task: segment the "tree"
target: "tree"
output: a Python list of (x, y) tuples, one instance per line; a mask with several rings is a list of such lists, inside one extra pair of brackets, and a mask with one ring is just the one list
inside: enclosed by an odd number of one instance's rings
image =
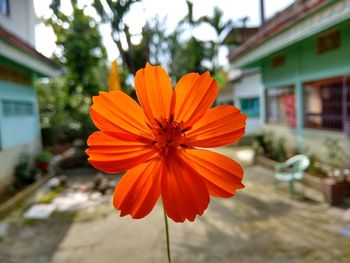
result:
[(101, 37), (96, 20), (91, 17), (84, 14), (84, 10), (77, 7), (75, 1), (72, 1), (73, 13), (69, 17), (57, 8), (57, 4), (55, 0), (51, 6), (55, 14), (44, 22), (53, 28), (57, 41), (56, 39), (57, 50), (54, 55), (54, 59), (63, 65), (68, 80), (67, 84), (71, 94), (80, 93), (87, 95), (96, 95), (101, 88), (101, 84), (105, 82), (106, 66), (106, 51), (102, 43)]
[(57, 49), (52, 58), (62, 64), (63, 72), (62, 76), (52, 79), (47, 82), (42, 82), (37, 84), (37, 90), (39, 99), (40, 114), (42, 127), (50, 129), (52, 143), (57, 140), (57, 135), (61, 133), (69, 133), (69, 137), (80, 138), (84, 140), (93, 128), (89, 115), (89, 107), (91, 103), (91, 97), (98, 94), (99, 90), (107, 88), (106, 81), (107, 76), (106, 59), (106, 51), (102, 44), (101, 36), (98, 27), (97, 21), (91, 17), (84, 14), (84, 8), (78, 8), (76, 2), (72, 0), (73, 13), (69, 16), (60, 11), (59, 7), (60, 1), (52, 1), (51, 8), (54, 14), (44, 22), (51, 26), (56, 36), (56, 41)]
[(202, 65), (204, 60), (211, 60), (213, 56), (213, 51), (210, 44), (204, 42), (199, 40), (192, 36), (189, 40), (185, 41), (180, 41), (179, 39), (181, 35), (177, 32), (173, 32), (169, 37), (169, 50), (171, 59), (170, 59), (168, 67), (169, 67), (170, 74), (175, 82), (182, 76), (189, 72), (196, 72), (203, 73), (210, 69)]
[[(134, 75), (139, 68), (144, 66), (149, 59), (149, 42), (147, 38), (142, 38), (141, 43), (137, 44), (133, 44), (131, 40), (131, 35), (129, 30), (129, 26), (124, 22), (124, 18), (129, 11), (131, 7), (134, 3), (140, 2), (140, 0), (121, 0), (117, 1), (109, 0), (105, 0), (103, 5), (100, 0), (94, 0), (94, 7), (104, 23), (107, 23), (111, 26), (112, 32), (111, 36), (117, 47), (123, 61), (124, 66), (128, 71)], [(123, 47), (121, 40), (124, 37), (126, 40), (126, 46)]]
[[(219, 47), (223, 45), (223, 37), (225, 33), (232, 29), (233, 25), (232, 20), (224, 21), (222, 12), (219, 8), (215, 8), (212, 16), (205, 15), (196, 19), (193, 16), (193, 3), (189, 1), (186, 1), (188, 9), (187, 15), (182, 19), (181, 19), (179, 24), (173, 33), (168, 36), (168, 45), (170, 54), (169, 69), (172, 76), (176, 80), (187, 72), (191, 72), (193, 71), (202, 73), (208, 70), (213, 74), (220, 70), (220, 67), (218, 63), (218, 55)], [(201, 41), (192, 35), (189, 39), (183, 40), (181, 36), (185, 30), (187, 32), (190, 30), (203, 24), (208, 24), (216, 31), (216, 39), (212, 41)]]

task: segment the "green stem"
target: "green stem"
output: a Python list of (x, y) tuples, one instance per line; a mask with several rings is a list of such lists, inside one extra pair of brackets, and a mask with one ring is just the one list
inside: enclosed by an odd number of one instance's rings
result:
[(164, 216), (165, 226), (166, 237), (167, 249), (167, 253), (168, 263), (169, 263), (173, 262), (171, 261), (170, 248), (170, 241), (169, 236), (168, 221), (167, 216), (163, 207)]

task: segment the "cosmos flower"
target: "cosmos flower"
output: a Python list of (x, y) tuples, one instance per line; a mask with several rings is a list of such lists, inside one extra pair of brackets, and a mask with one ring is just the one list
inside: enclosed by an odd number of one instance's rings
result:
[(187, 74), (181, 78), (173, 91), (170, 79), (163, 67), (147, 64), (145, 68), (141, 69), (136, 73), (135, 80), (136, 92), (140, 105), (127, 95), (121, 91), (100, 92), (98, 96), (93, 97), (93, 103), (90, 112), (93, 121), (100, 131), (93, 133), (88, 139), (88, 147), (89, 162), (96, 168), (107, 173), (116, 173), (126, 171), (114, 191), (113, 204), (116, 209), (121, 211), (121, 216), (130, 215), (134, 218), (143, 218), (151, 212), (160, 196), (167, 216), (176, 222), (193, 221), (197, 215), (202, 215), (210, 201), (210, 196), (225, 198), (233, 196), (237, 190), (244, 187), (242, 183), (243, 171), (240, 165), (233, 160), (218, 153), (202, 149), (216, 147), (235, 143), (245, 134), (246, 115), (241, 114), (239, 110), (233, 106), (223, 106), (211, 107), (218, 93), (218, 88), (216, 82), (208, 72), (201, 75), (194, 73)]

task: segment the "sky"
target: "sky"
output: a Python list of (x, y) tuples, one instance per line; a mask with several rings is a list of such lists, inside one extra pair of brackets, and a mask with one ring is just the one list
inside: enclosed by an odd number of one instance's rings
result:
[[(144, 0), (140, 3), (134, 4), (125, 19), (125, 23), (129, 25), (131, 33), (135, 35), (134, 40), (137, 42), (143, 26), (147, 20), (156, 16), (160, 18), (166, 18), (169, 33), (175, 28), (177, 24), (187, 13), (187, 6), (185, 0)], [(225, 20), (232, 19), (235, 25), (240, 25), (239, 19), (246, 17), (250, 17), (246, 26), (258, 26), (260, 22), (259, 0), (192, 0), (194, 11), (194, 17), (197, 18), (203, 15), (211, 15), (215, 6), (219, 7), (223, 12)], [(50, 57), (55, 49), (55, 36), (52, 30), (41, 23), (36, 26), (35, 34), (36, 46), (37, 50), (46, 56)], [(108, 60), (111, 61), (119, 57), (119, 52), (111, 37), (111, 28), (107, 25), (101, 25), (100, 29), (104, 44), (107, 50)], [(268, 19), (277, 12), (282, 10), (293, 2), (293, 0), (265, 0), (265, 15)], [(38, 18), (48, 18), (51, 14), (49, 7), (51, 1), (47, 0), (34, 0), (34, 6), (36, 14)], [(201, 40), (212, 40), (216, 38), (215, 31), (209, 26), (203, 25), (193, 30), (194, 35)], [(224, 48), (219, 51), (219, 63), (224, 66), (228, 64), (227, 57), (228, 50)], [(70, 0), (61, 0), (63, 13), (70, 14), (72, 11), (70, 4)], [(93, 0), (78, 0), (80, 6), (89, 6)], [(85, 8), (86, 14), (96, 17), (98, 16), (92, 8)]]

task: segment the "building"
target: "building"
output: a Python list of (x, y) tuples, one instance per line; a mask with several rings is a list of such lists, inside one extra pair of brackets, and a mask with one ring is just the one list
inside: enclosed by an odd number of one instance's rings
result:
[(245, 70), (252, 68), (259, 68), (261, 73), (263, 88), (263, 92), (261, 98), (262, 110), (261, 114), (265, 129), (273, 133), (278, 137), (285, 137), (290, 147), (298, 146), (299, 150), (314, 153), (318, 155), (326, 154), (326, 149), (323, 144), (327, 137), (338, 140), (339, 144), (343, 146), (345, 151), (350, 151), (350, 47), (350, 0), (299, 0), (272, 18), (251, 38), (231, 52), (230, 57), (233, 67)]
[(3, 186), (10, 182), (13, 177), (15, 167), (18, 163), (21, 155), (26, 154), (32, 157), (41, 149), (41, 141), (38, 108), (36, 94), (33, 85), (34, 80), (39, 77), (45, 77), (57, 75), (59, 71), (58, 65), (38, 52), (34, 48), (34, 37), (35, 23), (36, 19), (32, 0), (0, 0), (0, 186)]
[[(229, 83), (224, 88), (220, 89), (219, 95), (217, 101), (218, 104), (230, 104), (240, 108), (243, 113), (248, 115), (246, 127), (246, 135), (252, 135), (260, 131), (262, 124), (260, 113), (261, 111), (260, 97), (262, 96), (263, 89), (260, 71), (258, 68), (248, 69), (241, 69), (236, 67), (230, 58), (230, 68), (228, 74)], [(246, 42), (249, 38), (256, 34), (259, 28), (255, 27), (243, 27), (232, 29), (225, 38), (224, 42), (229, 48), (229, 52), (232, 53), (240, 46)]]

